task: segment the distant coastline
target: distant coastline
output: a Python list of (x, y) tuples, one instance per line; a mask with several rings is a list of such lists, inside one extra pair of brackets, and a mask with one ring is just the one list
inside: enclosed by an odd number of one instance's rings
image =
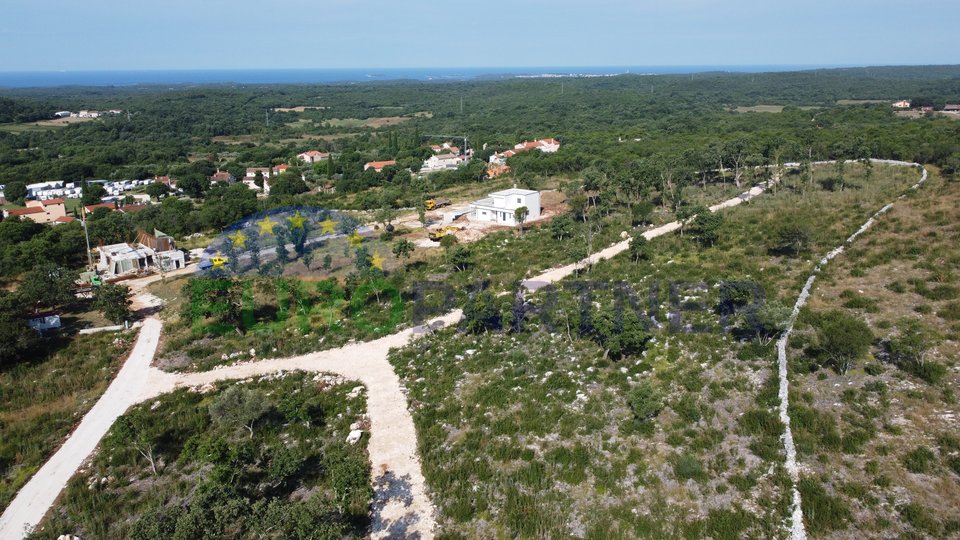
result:
[(491, 79), (556, 77), (593, 77), (632, 74), (654, 75), (659, 74), (683, 74), (713, 72), (736, 72), (747, 73), (778, 72), (855, 66), (823, 65), (765, 65), (717, 66), (616, 66), (594, 67), (483, 67), (461, 68), (388, 68), (322, 69), (251, 69), (229, 70), (141, 70), (119, 71), (60, 71), (0, 72), (0, 88), (45, 88), (67, 86), (101, 86), (176, 85), (209, 84), (304, 84), (349, 83), (402, 80), (435, 81), (457, 81)]

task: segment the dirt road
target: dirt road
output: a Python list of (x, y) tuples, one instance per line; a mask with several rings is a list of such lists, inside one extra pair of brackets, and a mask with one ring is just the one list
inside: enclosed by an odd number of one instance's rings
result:
[(0, 538), (6, 539), (21, 538), (25, 530), (33, 527), (41, 520), (77, 469), (93, 451), (114, 422), (127, 408), (140, 400), (140, 390), (146, 386), (151, 363), (159, 340), (162, 324), (157, 318), (147, 318), (140, 330), (139, 335), (130, 356), (104, 394), (85, 416), (79, 425), (61, 447), (39, 470), (18, 493), (15, 498), (0, 517)]

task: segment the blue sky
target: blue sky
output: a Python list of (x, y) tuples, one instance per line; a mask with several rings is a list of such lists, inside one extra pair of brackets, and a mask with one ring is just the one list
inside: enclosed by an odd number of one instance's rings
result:
[(411, 0), (0, 0), (0, 71), (75, 70), (400, 67), (744, 65), (867, 65), (960, 63), (960, 0), (811, 0), (786, 2), (782, 0), (537, 0), (444, 2)]

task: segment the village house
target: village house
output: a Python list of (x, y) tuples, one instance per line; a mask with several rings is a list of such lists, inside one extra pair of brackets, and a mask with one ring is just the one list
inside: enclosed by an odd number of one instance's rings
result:
[(66, 221), (60, 218), (66, 218), (65, 202), (64, 199), (49, 199), (47, 200), (30, 200), (26, 201), (26, 208), (13, 209), (4, 211), (4, 217), (22, 217), (38, 223), (62, 223)]
[(447, 170), (452, 170), (457, 168), (462, 164), (466, 162), (464, 158), (458, 155), (447, 153), (432, 156), (423, 162), (420, 171), (422, 173), (426, 173)]
[(537, 219), (541, 216), (540, 193), (532, 190), (513, 188), (490, 193), (489, 197), (470, 204), (470, 219), (479, 222), (489, 222), (512, 226), (517, 225), (514, 213), (517, 208), (526, 207), (528, 211), (526, 221), (532, 221)]
[(491, 155), (489, 159), (489, 163), (495, 165), (505, 165), (508, 158), (519, 153), (535, 149), (545, 153), (553, 153), (559, 150), (560, 143), (552, 138), (529, 142), (525, 141), (514, 146), (513, 149)]
[[(269, 194), (270, 188), (269, 179), (272, 175), (272, 169), (267, 167), (255, 168), (247, 168), (246, 171), (245, 176), (242, 181), (249, 189), (256, 191), (261, 191), (265, 194)], [(263, 182), (263, 188), (262, 188), (256, 184), (256, 179), (259, 172)]]
[(158, 176), (153, 178), (153, 182), (162, 184), (166, 186), (171, 189), (177, 189), (177, 180), (172, 178), (168, 176)]
[(454, 146), (449, 142), (445, 142), (441, 145), (431, 145), (431, 149), (435, 154), (448, 153), (456, 154), (460, 154), (460, 150), (458, 146)]
[(902, 109), (909, 109), (911, 106), (911, 102), (908, 100), (902, 100), (900, 101), (894, 102), (892, 106), (895, 108)]
[(216, 173), (208, 178), (211, 183), (216, 183), (220, 182), (227, 183), (232, 183), (236, 180), (234, 176), (228, 172), (217, 169)]
[(386, 161), (374, 161), (365, 163), (363, 171), (366, 171), (372, 168), (377, 172), (381, 172), (385, 167), (390, 166), (396, 165), (396, 161), (392, 160)]
[(945, 112), (960, 112), (960, 104), (946, 104), (943, 110)]
[(329, 159), (329, 153), (325, 153), (317, 151), (312, 150), (301, 153), (297, 156), (302, 162), (311, 164), (315, 163)]
[(152, 271), (158, 268), (164, 271), (168, 271), (183, 268), (185, 264), (184, 253), (176, 249), (173, 238), (155, 229), (154, 234), (141, 231), (138, 235), (136, 246), (131, 244), (123, 243), (104, 246), (98, 248), (100, 258), (97, 264), (97, 268), (107, 279), (144, 272)]

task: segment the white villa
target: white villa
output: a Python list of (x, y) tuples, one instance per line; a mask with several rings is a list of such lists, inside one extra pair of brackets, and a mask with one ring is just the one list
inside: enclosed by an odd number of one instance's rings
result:
[(528, 211), (527, 221), (533, 221), (539, 218), (541, 214), (540, 195), (538, 191), (514, 188), (489, 193), (489, 197), (470, 204), (471, 214), (470, 219), (477, 221), (498, 223), (509, 226), (513, 226), (517, 224), (514, 217), (514, 211), (520, 207), (526, 207)]
[(493, 165), (505, 165), (508, 158), (519, 153), (534, 149), (538, 150), (545, 153), (553, 153), (559, 150), (560, 143), (553, 138), (549, 138), (529, 142), (525, 141), (521, 143), (516, 144), (513, 149), (491, 155), (488, 162)]
[(297, 156), (302, 162), (312, 164), (329, 159), (329, 153), (325, 153), (317, 151), (311, 150), (312, 151), (303, 152)]
[(453, 154), (440, 154), (431, 156), (423, 162), (420, 172), (424, 173), (455, 169), (465, 162), (465, 159), (461, 156)]

